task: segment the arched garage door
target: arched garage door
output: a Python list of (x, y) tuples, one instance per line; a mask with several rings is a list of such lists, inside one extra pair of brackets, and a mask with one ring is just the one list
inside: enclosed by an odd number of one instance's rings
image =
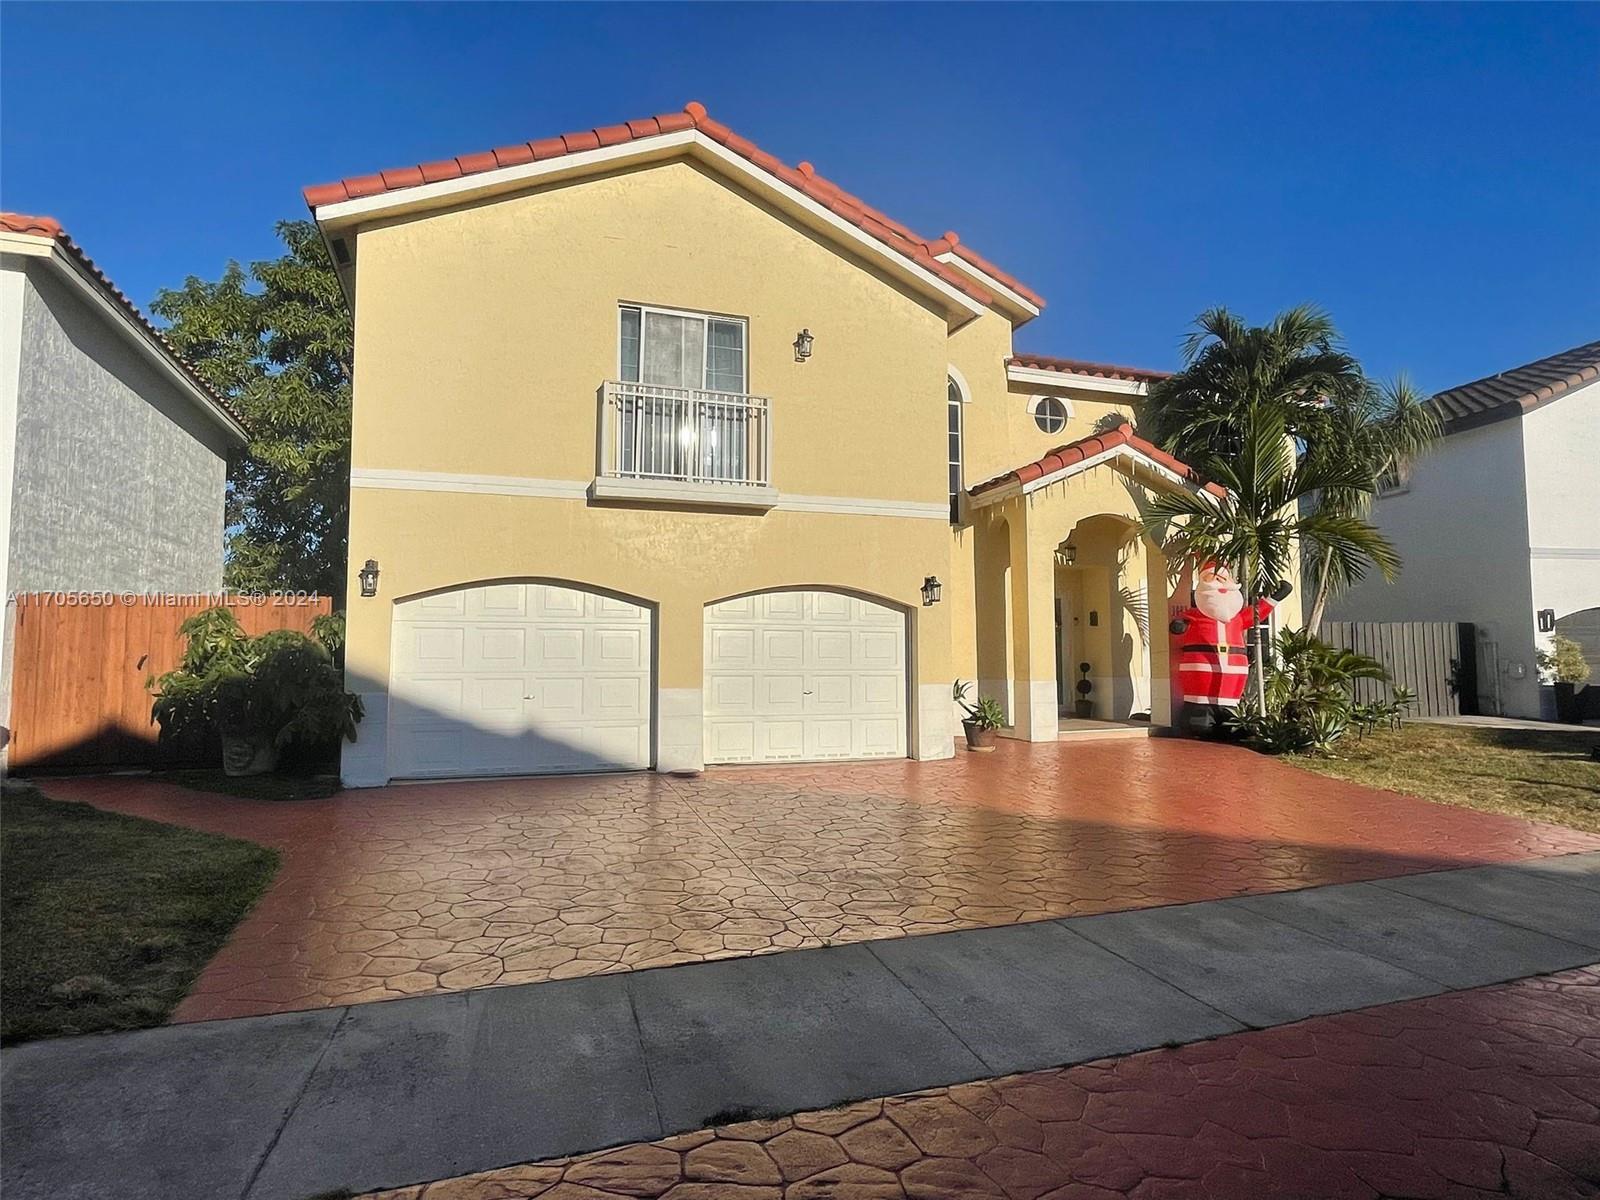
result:
[(552, 773), (645, 768), (650, 765), (652, 621), (650, 610), (622, 599), (574, 587), (537, 583), (512, 583), (470, 587), (400, 602), (394, 616), (389, 738), (390, 774), (398, 778)]
[(705, 620), (705, 757), (707, 764), (899, 757), (906, 755), (906, 626), (903, 612), (846, 594), (827, 591), (783, 591), (746, 596), (707, 606)]

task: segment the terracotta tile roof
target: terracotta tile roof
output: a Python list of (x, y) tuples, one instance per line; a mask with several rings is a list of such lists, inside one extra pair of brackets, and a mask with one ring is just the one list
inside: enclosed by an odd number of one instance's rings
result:
[(201, 378), (189, 362), (180, 355), (157, 326), (118, 288), (100, 268), (66, 232), (59, 221), (50, 217), (0, 211), (0, 230), (52, 239), (60, 248), (82, 266), (107, 296), (117, 304), (133, 322), (154, 338), (160, 348), (179, 370), (224, 413), (242, 427), (248, 428), (244, 418), (228, 399)]
[(1450, 433), (1515, 416), (1545, 401), (1600, 378), (1600, 341), (1594, 341), (1518, 367), (1438, 393), (1431, 399)]
[(1037, 308), (1045, 308), (1045, 299), (1020, 281), (962, 244), (957, 233), (953, 231), (946, 231), (939, 240), (930, 244), (930, 250), (937, 256), (946, 253), (952, 253), (1022, 297)]
[(1030, 354), (1018, 354), (1007, 360), (1008, 364), (1020, 367), (1136, 382), (1151, 383), (1170, 377), (1171, 372), (1165, 372), (1079, 360)]
[(790, 167), (710, 116), (702, 104), (691, 101), (684, 110), (445, 159), (306, 187), (302, 192), (309, 208), (366, 197), (608, 146), (693, 129), (813, 199), (837, 215), (914, 262), (949, 285), (985, 305), (993, 304), (994, 296), (957, 268), (937, 261), (936, 255), (951, 251), (1041, 308), (1044, 298), (960, 244), (954, 233), (935, 240), (929, 240), (820, 175), (809, 161)]
[(1055, 448), (1037, 460), (967, 489), (974, 497), (1007, 486), (1020, 486), (1062, 470), (1108, 450), (1124, 445), (1139, 455), (1219, 497), (1227, 496), (1226, 489), (1215, 483), (1207, 482), (1192, 468), (1150, 442), (1134, 433), (1131, 426), (1123, 425), (1102, 433), (1088, 436)]

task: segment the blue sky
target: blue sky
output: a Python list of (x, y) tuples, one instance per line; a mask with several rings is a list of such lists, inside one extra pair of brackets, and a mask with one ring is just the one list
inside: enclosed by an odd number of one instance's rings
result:
[(1048, 296), (1047, 314), (1018, 334), (1018, 349), (1158, 367), (1175, 365), (1179, 338), (1198, 310), (1220, 302), (1255, 320), (1301, 300), (1326, 306), (1372, 373), (1408, 370), (1429, 390), (1455, 384), (1600, 336), (1600, 5), (898, 6), (119, 5), (5, 3), (0, 20), (0, 204), (59, 217), (130, 296), (145, 303), (158, 287), (274, 252), (273, 221), (303, 215), (301, 185), (680, 108), (689, 98), (787, 162), (809, 157), (821, 171), (930, 237), (947, 229)]

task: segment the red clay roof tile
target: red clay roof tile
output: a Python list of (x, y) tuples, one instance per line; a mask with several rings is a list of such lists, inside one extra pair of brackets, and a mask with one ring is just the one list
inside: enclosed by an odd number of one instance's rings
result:
[(909, 258), (947, 284), (980, 303), (992, 305), (994, 297), (967, 274), (935, 258), (952, 249), (969, 263), (1041, 308), (1045, 301), (1014, 278), (958, 244), (954, 233), (932, 242), (818, 174), (811, 162), (803, 161), (793, 169), (709, 116), (703, 104), (691, 100), (684, 110), (500, 148), (496, 151), (462, 155), (452, 160), (382, 172), (304, 188), (306, 204), (312, 208), (429, 182), (489, 171), (511, 164), (557, 157), (615, 144), (694, 129), (821, 204), (840, 217)]
[(975, 496), (1010, 485), (1026, 484), (1086, 460), (1100, 453), (1125, 445), (1134, 452), (1219, 497), (1226, 496), (1226, 490), (1217, 484), (1205, 481), (1196, 471), (1159, 447), (1137, 435), (1129, 425), (1085, 437), (1052, 449), (1038, 459), (969, 488), (969, 494)]
[(152, 336), (166, 355), (195, 386), (215, 402), (217, 406), (240, 425), (245, 426), (244, 418), (228, 399), (199, 376), (191, 364), (176, 351), (159, 328), (117, 287), (101, 269), (66, 232), (59, 221), (50, 217), (0, 211), (0, 229), (14, 233), (48, 238), (85, 269), (107, 296), (111, 299), (136, 323)]
[(1055, 357), (1027, 354), (1019, 354), (1007, 360), (1008, 365), (1072, 374), (1118, 379), (1133, 382), (1152, 383), (1169, 377), (1170, 373), (1145, 369)]

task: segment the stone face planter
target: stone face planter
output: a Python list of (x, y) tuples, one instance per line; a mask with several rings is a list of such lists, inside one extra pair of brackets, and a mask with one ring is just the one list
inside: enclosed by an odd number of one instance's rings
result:
[(222, 739), (222, 755), (225, 775), (234, 777), (264, 774), (274, 770), (278, 761), (278, 748), (258, 737), (224, 735)]
[(967, 720), (962, 724), (969, 750), (980, 751), (988, 751), (994, 748), (996, 737), (996, 731), (979, 725), (975, 721)]

